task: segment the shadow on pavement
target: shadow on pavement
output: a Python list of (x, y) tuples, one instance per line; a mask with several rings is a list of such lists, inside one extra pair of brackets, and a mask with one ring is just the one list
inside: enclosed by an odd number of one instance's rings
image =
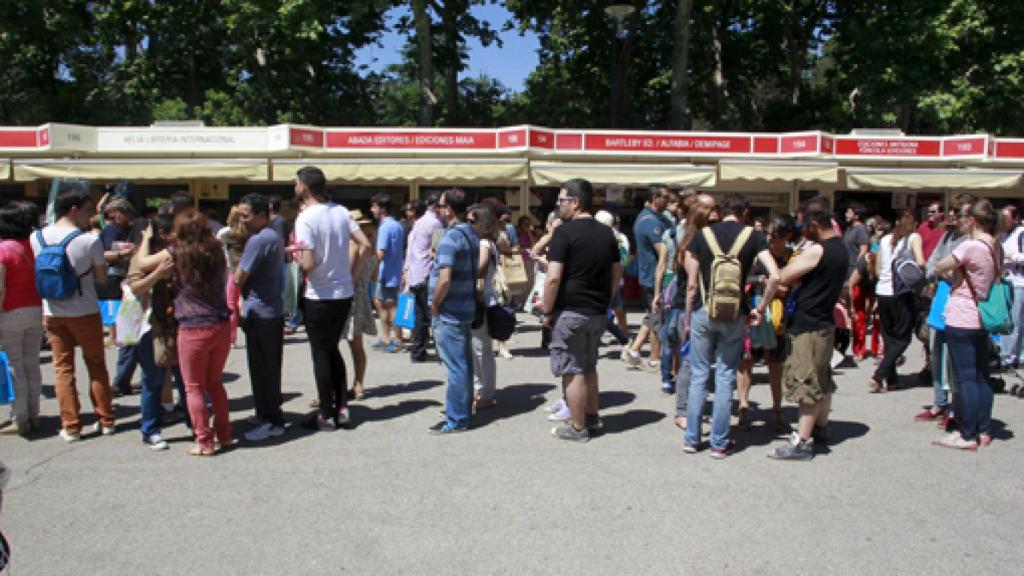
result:
[(348, 404), (353, 424), (352, 429), (357, 428), (365, 423), (390, 420), (398, 418), (433, 407), (441, 406), (441, 403), (435, 400), (413, 399), (400, 401), (396, 404), (391, 404), (377, 408), (372, 408), (365, 405), (355, 404)]
[[(233, 413), (242, 411), (247, 416), (254, 413), (254, 401), (251, 394), (239, 397), (229, 398), (229, 412)], [(302, 395), (297, 392), (282, 392), (282, 398), (283, 400), (282, 405), (286, 404), (292, 400)]]
[(230, 372), (223, 372), (221, 377), (222, 383), (226, 384), (229, 383), (234, 382), (240, 379), (240, 375), (236, 373)]
[(499, 389), (496, 394), (496, 406), (473, 415), (473, 428), (479, 428), (501, 419), (510, 418), (522, 414), (534, 411), (546, 401), (544, 395), (555, 388), (553, 384), (527, 383), (507, 386)]
[(402, 394), (425, 391), (436, 387), (442, 385), (442, 381), (438, 380), (420, 380), (402, 384), (389, 384), (366, 388), (365, 391), (367, 399), (374, 398), (385, 398), (391, 396)]
[(1007, 428), (1005, 422), (997, 419), (992, 419), (990, 431), (991, 437), (995, 440), (1011, 440), (1014, 436), (1013, 431)]
[(618, 391), (608, 391), (604, 392), (599, 392), (599, 406), (602, 411), (612, 407), (621, 406), (628, 404), (635, 400), (636, 395), (630, 392)]
[(538, 337), (537, 344), (532, 346), (528, 346), (510, 349), (510, 352), (515, 356), (520, 356), (530, 358), (550, 357), (550, 352), (547, 350), (540, 347), (539, 336)]
[(666, 417), (665, 413), (657, 411), (644, 409), (637, 410), (633, 409), (623, 413), (603, 415), (604, 431), (605, 434), (613, 434), (620, 433), (658, 422)]

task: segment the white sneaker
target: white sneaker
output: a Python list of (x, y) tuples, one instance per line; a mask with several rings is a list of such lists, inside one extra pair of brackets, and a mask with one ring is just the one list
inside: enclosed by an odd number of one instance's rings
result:
[(168, 449), (169, 446), (159, 433), (158, 434), (154, 434), (144, 438), (143, 442), (150, 448), (155, 451), (164, 450)]
[(285, 431), (283, 427), (269, 423), (265, 423), (245, 433), (244, 437), (247, 441), (254, 442), (264, 441), (265, 440), (272, 437), (278, 437), (284, 434)]
[(90, 431), (94, 433), (99, 433), (104, 436), (108, 436), (112, 435), (116, 432), (115, 427), (111, 426), (111, 427), (102, 426), (100, 422), (96, 422), (90, 427)]
[(68, 443), (76, 442), (81, 440), (81, 435), (68, 432), (67, 430), (62, 428), (59, 432), (59, 437), (63, 440)]
[(338, 427), (346, 427), (351, 425), (351, 418), (349, 410), (347, 406), (341, 408), (338, 413), (337, 422)]

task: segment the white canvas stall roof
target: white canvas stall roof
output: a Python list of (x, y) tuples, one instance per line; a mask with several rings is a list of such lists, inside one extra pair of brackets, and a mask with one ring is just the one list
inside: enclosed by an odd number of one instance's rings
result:
[(834, 184), (838, 183), (838, 167), (836, 163), (826, 162), (787, 162), (724, 160), (719, 164), (719, 176), (722, 182), (739, 181), (792, 181), (815, 182)]
[(315, 166), (323, 171), (328, 181), (365, 182), (524, 182), (528, 176), (528, 166), (525, 159), (462, 159), (445, 161), (432, 159), (370, 159), (350, 160), (315, 158), (307, 158), (299, 160), (273, 160), (273, 181), (289, 181), (293, 179), (297, 170), (304, 166)]
[(531, 162), (530, 173), (532, 183), (539, 186), (557, 186), (572, 178), (584, 178), (596, 185), (646, 185), (659, 183), (674, 186), (712, 187), (716, 182), (716, 170), (714, 166), (698, 166), (687, 164), (609, 164), (587, 163)]
[(1021, 183), (1022, 170), (950, 169), (910, 169), (860, 168), (850, 167), (845, 169), (847, 188), (852, 189), (890, 189), (894, 188), (913, 189), (1005, 189), (1018, 187)]
[(268, 162), (264, 159), (83, 159), (74, 160), (27, 159), (13, 161), (14, 180), (19, 181), (30, 181), (39, 179), (74, 178), (97, 180), (135, 179), (146, 180), (226, 179), (233, 180), (266, 181), (268, 177)]

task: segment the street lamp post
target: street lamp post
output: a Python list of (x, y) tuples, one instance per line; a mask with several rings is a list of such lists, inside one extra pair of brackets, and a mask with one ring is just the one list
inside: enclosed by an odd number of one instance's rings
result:
[(623, 80), (621, 76), (621, 68), (618, 61), (618, 46), (625, 27), (625, 20), (635, 12), (635, 7), (630, 4), (617, 3), (605, 7), (605, 14), (615, 21), (615, 31), (612, 43), (612, 71), (611, 78), (612, 82), (610, 123), (612, 128), (618, 127), (618, 115), (621, 104), (623, 87)]

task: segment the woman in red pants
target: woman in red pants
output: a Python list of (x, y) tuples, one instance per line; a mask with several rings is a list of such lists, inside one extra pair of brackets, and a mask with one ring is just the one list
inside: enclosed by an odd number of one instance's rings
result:
[[(187, 404), (197, 443), (188, 453), (198, 456), (214, 455), (216, 449), (215, 438), (223, 448), (232, 444), (227, 395), (222, 382), (222, 374), (230, 349), (230, 311), (226, 302), (226, 261), (221, 245), (211, 234), (205, 217), (180, 222), (176, 230), (176, 243), (171, 254), (174, 260), (174, 277), (177, 293), (174, 303), (174, 314), (179, 324), (177, 341), (179, 362), (185, 385)], [(205, 398), (210, 399), (214, 412), (214, 430), (210, 428)]]

